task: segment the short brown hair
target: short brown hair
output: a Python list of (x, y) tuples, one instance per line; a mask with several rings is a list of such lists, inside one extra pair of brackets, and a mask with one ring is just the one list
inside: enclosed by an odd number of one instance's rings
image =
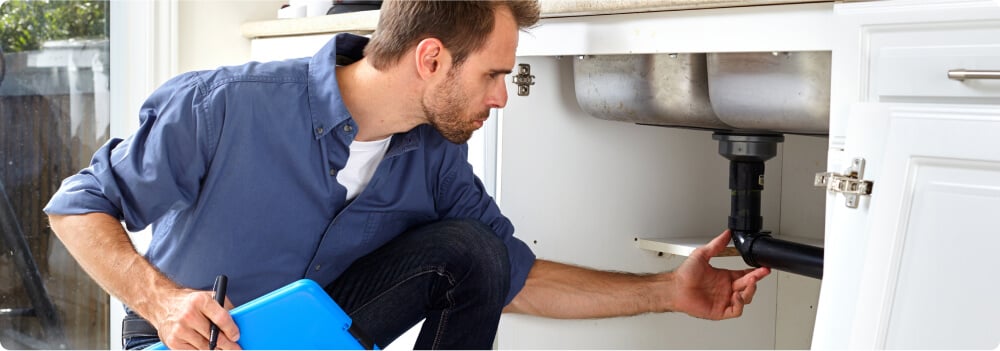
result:
[(494, 12), (502, 5), (510, 10), (519, 28), (524, 29), (535, 24), (539, 18), (539, 6), (536, 0), (474, 1), (385, 1), (381, 7), (380, 16), (377, 28), (370, 42), (363, 52), (374, 68), (382, 70), (398, 62), (406, 52), (420, 41), (427, 38), (438, 38), (453, 56), (453, 65), (460, 65), (469, 55), (482, 47), (494, 26)]

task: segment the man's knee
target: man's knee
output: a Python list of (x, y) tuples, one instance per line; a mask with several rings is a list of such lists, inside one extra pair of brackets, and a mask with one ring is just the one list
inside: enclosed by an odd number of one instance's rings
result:
[(490, 296), (497, 292), (503, 299), (509, 287), (509, 279), (510, 264), (506, 247), (502, 240), (498, 238), (492, 228), (477, 220), (461, 219), (449, 219), (434, 224), (436, 234), (435, 243), (450, 256), (451, 265), (455, 268), (466, 271), (467, 278), (475, 280), (475, 284), (491, 292)]

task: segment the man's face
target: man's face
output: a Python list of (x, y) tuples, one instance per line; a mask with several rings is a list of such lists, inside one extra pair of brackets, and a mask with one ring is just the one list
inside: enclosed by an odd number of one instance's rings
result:
[(447, 79), (441, 87), (433, 91), (421, 104), (429, 122), (448, 140), (457, 144), (465, 143), (472, 135), (474, 131), (480, 128), (489, 116), (490, 107), (480, 107), (476, 111), (477, 105), (469, 103), (472, 101), (463, 86), (462, 82), (459, 78), (458, 69), (449, 70)]
[(469, 55), (460, 66), (451, 66), (444, 81), (429, 91), (422, 101), (422, 106), (428, 121), (448, 140), (457, 144), (465, 143), (477, 129), (481, 128), (489, 116), (490, 109), (504, 107), (507, 100), (505, 80), (514, 65), (514, 56), (517, 44), (518, 36), (516, 23), (508, 9), (501, 7), (495, 13), (494, 29), (481, 49)]

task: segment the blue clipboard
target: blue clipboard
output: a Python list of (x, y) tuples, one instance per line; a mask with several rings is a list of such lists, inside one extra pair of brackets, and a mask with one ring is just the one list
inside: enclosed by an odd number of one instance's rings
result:
[[(240, 338), (238, 342), (243, 349), (297, 350), (312, 349), (379, 349), (362, 335), (355, 336), (357, 329), (352, 330), (352, 320), (327, 294), (317, 283), (308, 279), (301, 279), (231, 310), (230, 313), (240, 330)], [(166, 346), (162, 342), (150, 346), (145, 350), (166, 350)]]

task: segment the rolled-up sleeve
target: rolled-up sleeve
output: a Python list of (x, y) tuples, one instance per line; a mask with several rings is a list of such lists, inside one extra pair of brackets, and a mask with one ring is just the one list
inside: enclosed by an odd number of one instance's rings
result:
[(476, 218), (491, 227), (496, 234), (504, 243), (507, 249), (510, 266), (510, 288), (505, 302), (509, 304), (524, 286), (529, 272), (535, 261), (536, 256), (524, 242), (514, 236), (514, 227), (510, 220), (502, 214), (498, 206), (492, 197), (488, 195), (483, 184), (473, 172), (471, 165), (467, 161), (467, 145), (446, 148), (448, 153), (445, 158), (439, 193), (437, 197), (448, 218)]
[(89, 166), (78, 173), (65, 179), (59, 189), (44, 208), (45, 213), (66, 215), (102, 212), (123, 220), (129, 230), (141, 230), (173, 208), (188, 206), (197, 198), (200, 184), (218, 137), (219, 121), (209, 118), (205, 94), (207, 90), (202, 84), (197, 73), (190, 73), (173, 78), (154, 92), (143, 105), (140, 111), (140, 127), (133, 135), (125, 139), (112, 139), (96, 151)]

